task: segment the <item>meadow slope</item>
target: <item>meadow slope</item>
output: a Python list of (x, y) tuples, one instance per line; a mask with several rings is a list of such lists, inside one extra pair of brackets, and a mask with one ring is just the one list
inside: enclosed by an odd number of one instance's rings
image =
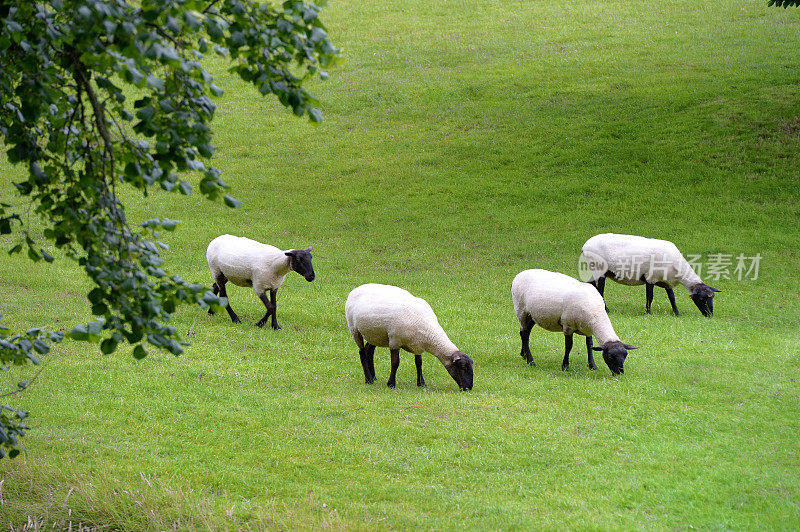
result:
[[(800, 56), (800, 11), (767, 8), (765, 0), (719, 2), (394, 0), (334, 1), (322, 12), (332, 38), (348, 61), (311, 89), (322, 101), (325, 123), (314, 128), (232, 78), (220, 63), (213, 68), (226, 94), (217, 100), (215, 159), (241, 208), (154, 191), (148, 198), (125, 195), (131, 221), (166, 216), (182, 220), (165, 255), (167, 269), (195, 282), (210, 283), (204, 248), (217, 235), (230, 232), (286, 248), (314, 246), (315, 282), (290, 274), (277, 298), (282, 331), (255, 328), (264, 308), (251, 291), (231, 286), (229, 294), (242, 324), (189, 307), (176, 312), (174, 323), (192, 344), (180, 358), (157, 352), (137, 362), (126, 349), (105, 357), (93, 346), (66, 341), (44, 359), (35, 385), (12, 404), (32, 412), (23, 455), (0, 463), (0, 525), (81, 523), (120, 529), (275, 528), (684, 529), (797, 529), (800, 525), (800, 391), (797, 350), (800, 320), (797, 270), (800, 263)], [(719, 289), (713, 319), (702, 318), (683, 288), (675, 289), (682, 317), (673, 316), (663, 290), (657, 289), (652, 316), (644, 315), (644, 289), (607, 284), (611, 320), (623, 340), (642, 347), (629, 356), (624, 377), (613, 379), (605, 366), (588, 371), (583, 343), (576, 340), (571, 372), (560, 372), (563, 336), (535, 329), (530, 340), (536, 367), (523, 364), (509, 283), (520, 269), (539, 267), (576, 275), (579, 247), (592, 234), (611, 231), (671, 239), (687, 254), (762, 255), (758, 278), (706, 280)], [(397, 389), (387, 390), (388, 352), (376, 353), (377, 384), (367, 387), (342, 311), (348, 291), (365, 281), (398, 284), (429, 301), (454, 342), (475, 360), (475, 387), (463, 394), (433, 356), (425, 359), (426, 390), (415, 387), (413, 356), (402, 354)], [(61, 258), (49, 266), (1, 254), (0, 309), (7, 327), (68, 326), (90, 319), (86, 282), (75, 264)], [(0, 194), (17, 202), (11, 183), (23, 170), (3, 162)], [(39, 371), (27, 366), (2, 374), (2, 390)]]

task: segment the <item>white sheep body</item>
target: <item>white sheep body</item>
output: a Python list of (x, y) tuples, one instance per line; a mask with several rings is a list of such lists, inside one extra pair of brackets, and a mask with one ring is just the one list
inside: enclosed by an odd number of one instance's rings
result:
[(238, 286), (247, 287), (251, 286), (257, 295), (261, 294), (268, 290), (277, 290), (282, 284), (290, 269), (290, 259), (283, 251), (273, 246), (261, 243), (252, 239), (225, 234), (213, 239), (207, 249), (207, 261), (213, 278), (217, 279), (221, 272), (227, 280)]
[(607, 233), (594, 236), (587, 240), (582, 249), (585, 261), (599, 260), (603, 267), (592, 272), (593, 280), (609, 271), (613, 274), (612, 279), (620, 284), (633, 285), (664, 283), (670, 286), (682, 284), (688, 289), (702, 282), (678, 249), (675, 244), (669, 241), (632, 235)]
[(345, 314), (349, 330), (358, 345), (360, 336), (366, 342), (378, 347), (387, 347), (391, 349), (403, 349), (416, 355), (426, 351), (437, 357), (444, 364), (449, 364), (452, 355), (459, 350), (446, 334), (429, 304), (423, 299), (414, 296), (404, 289), (394, 286), (370, 283), (359, 286), (349, 293), (345, 306)]
[(594, 336), (602, 344), (612, 341), (619, 341), (605, 309), (604, 300), (594, 287), (563, 274), (540, 269), (531, 269), (519, 273), (512, 282), (512, 295), (515, 311), (520, 324), (524, 326), (526, 315), (530, 316), (536, 324), (549, 331), (562, 332), (566, 335), (576, 333), (586, 336)]

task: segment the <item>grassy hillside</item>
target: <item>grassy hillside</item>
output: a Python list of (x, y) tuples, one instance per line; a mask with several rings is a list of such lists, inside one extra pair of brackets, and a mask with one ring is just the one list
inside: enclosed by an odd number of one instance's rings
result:
[[(231, 303), (244, 323), (183, 308), (173, 322), (193, 345), (179, 358), (157, 352), (138, 362), (125, 349), (108, 358), (84, 344), (65, 342), (44, 359), (34, 387), (12, 403), (32, 413), (21, 457), (0, 462), (0, 523), (91, 524), (123, 529), (216, 528), (649, 528), (794, 529), (800, 527), (800, 409), (798, 376), (800, 228), (800, 81), (800, 11), (766, 8), (766, 0), (712, 2), (334, 1), (324, 10), (324, 20), (348, 61), (312, 90), (322, 99), (326, 122), (314, 128), (230, 77), (220, 63), (215, 70), (226, 94), (217, 101), (216, 162), (244, 206), (234, 211), (202, 199), (159, 193), (124, 197), (132, 221), (163, 215), (183, 220), (165, 257), (169, 271), (209, 284), (205, 245), (222, 232), (246, 236), (285, 248), (314, 246), (315, 282), (290, 274), (278, 296), (279, 332), (254, 327), (265, 310), (252, 291), (230, 286)], [(587, 369), (583, 342), (576, 339), (571, 372), (560, 372), (564, 336), (535, 329), (530, 338), (536, 367), (523, 364), (509, 283), (518, 271), (538, 266), (577, 276), (577, 254), (588, 236), (608, 231), (668, 238), (687, 254), (762, 255), (758, 279), (705, 279), (719, 290), (713, 319), (703, 319), (682, 288), (675, 289), (683, 316), (673, 316), (663, 290), (657, 289), (652, 316), (644, 315), (644, 290), (609, 283), (606, 292), (614, 326), (623, 340), (642, 347), (630, 355), (622, 378)], [(462, 393), (436, 359), (425, 357), (426, 390), (415, 387), (413, 356), (402, 354), (397, 389), (387, 390), (388, 352), (376, 353), (377, 384), (367, 387), (342, 309), (349, 290), (365, 281), (398, 284), (429, 301), (454, 342), (476, 361), (473, 392)], [(6, 326), (68, 326), (89, 319), (88, 286), (75, 264), (62, 259), (48, 266), (1, 255), (0, 305)], [(0, 193), (6, 202), (21, 171), (3, 162)], [(37, 373), (29, 366), (2, 374), (2, 390)]]

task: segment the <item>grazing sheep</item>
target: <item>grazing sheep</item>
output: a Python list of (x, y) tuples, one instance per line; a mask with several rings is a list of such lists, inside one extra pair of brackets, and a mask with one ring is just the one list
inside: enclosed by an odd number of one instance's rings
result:
[(709, 317), (713, 316), (713, 298), (715, 293), (720, 291), (703, 283), (700, 278), (673, 243), (665, 240), (646, 238), (639, 236), (608, 233), (594, 236), (587, 240), (582, 249), (582, 260), (589, 264), (591, 275), (589, 282), (596, 287), (600, 294), (604, 295), (605, 281), (606, 277), (625, 285), (646, 285), (646, 313), (650, 314), (653, 297), (654, 285), (665, 289), (675, 315), (679, 315), (672, 287), (680, 283), (689, 291), (691, 298), (704, 316)]
[[(264, 244), (247, 238), (230, 235), (223, 235), (212, 240), (207, 249), (207, 261), (214, 281), (213, 292), (223, 297), (228, 297), (225, 286), (228, 281), (238, 286), (251, 287), (268, 310), (256, 326), (262, 327), (271, 315), (271, 326), (275, 331), (281, 328), (278, 324), (276, 314), (277, 309), (276, 294), (289, 270), (297, 272), (310, 282), (314, 280), (315, 274), (312, 265), (311, 248), (283, 251), (273, 246)], [(237, 324), (241, 321), (228, 303), (226, 309), (232, 321)]]
[(422, 363), (421, 353), (425, 350), (438, 358), (462, 390), (473, 389), (473, 361), (452, 343), (440, 325), (436, 316), (427, 302), (396, 286), (376, 284), (364, 284), (351, 291), (345, 305), (345, 315), (350, 332), (358, 347), (366, 384), (375, 382), (374, 355), (375, 346), (390, 348), (391, 371), (387, 386), (394, 389), (399, 360), (399, 350), (403, 349), (414, 354), (417, 370), (417, 386), (425, 386), (421, 371)]
[[(537, 324), (546, 330), (555, 332), (562, 331), (565, 336), (565, 353), (561, 370), (569, 370), (569, 356), (573, 343), (572, 335), (576, 333), (586, 336), (589, 369), (596, 369), (592, 351), (602, 351), (603, 358), (614, 375), (624, 373), (624, 362), (627, 356), (627, 351), (638, 347), (622, 343), (617, 336), (605, 311), (603, 299), (594, 288), (573, 278), (562, 274), (540, 269), (531, 269), (519, 273), (512, 282), (512, 295), (515, 311), (521, 327), (520, 333), (522, 344), (521, 355), (530, 365), (534, 364), (529, 345), (529, 337), (533, 326)], [(597, 337), (601, 347), (593, 347), (592, 335)]]

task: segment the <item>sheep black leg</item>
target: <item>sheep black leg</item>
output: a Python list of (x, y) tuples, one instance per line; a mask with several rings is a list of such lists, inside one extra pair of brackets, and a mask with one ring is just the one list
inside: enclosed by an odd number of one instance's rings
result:
[(653, 300), (654, 292), (654, 284), (652, 283), (646, 282), (646, 313), (651, 315), (651, 305)]
[(521, 341), (522, 345), (520, 355), (530, 365), (535, 365), (533, 359), (529, 346), (529, 339), (530, 333), (536, 322), (527, 314), (523, 319), (522, 327), (520, 333)]
[(597, 369), (593, 356), (593, 351), (592, 349), (593, 345), (593, 341), (592, 336), (586, 336), (586, 344), (588, 356), (588, 365), (591, 371)]
[(368, 367), (367, 362), (366, 348), (362, 346), (359, 350), (359, 354), (365, 378), (365, 384), (371, 384), (372, 381), (370, 380)]
[(267, 310), (266, 314), (255, 324), (259, 327), (263, 327), (266, 323), (269, 317), (274, 314), (274, 308), (265, 291), (258, 295)]
[(569, 368), (569, 355), (573, 346), (573, 334), (565, 334), (565, 353), (564, 358), (562, 362), (562, 371), (567, 371)]
[(395, 388), (396, 384), (396, 373), (399, 366), (399, 349), (390, 349), (391, 366), (391, 370), (389, 379), (387, 382), (387, 386), (390, 388)]
[[(212, 285), (212, 290), (215, 296), (219, 294), (219, 289), (215, 281)], [(207, 314), (211, 315), (215, 315), (215, 313), (210, 307)]]
[(665, 283), (657, 283), (657, 285), (663, 287), (665, 290), (669, 299), (673, 311), (676, 316), (679, 316), (680, 314), (676, 305), (675, 296), (673, 291), (671, 287)]
[(219, 296), (224, 297), (229, 300), (226, 309), (233, 323), (239, 323), (242, 321), (240, 319), (230, 306), (230, 303), (225, 286), (227, 282), (227, 279), (223, 277), (217, 279), (216, 283), (219, 289)]
[(365, 348), (367, 367), (369, 373), (367, 377), (368, 380), (367, 383), (370, 384), (374, 383), (376, 379), (376, 375), (374, 365), (374, 360), (375, 346), (366, 342)]
[(270, 300), (272, 307), (272, 321), (271, 325), (274, 330), (280, 330), (281, 328), (277, 321), (277, 304), (276, 299), (277, 289), (271, 289), (270, 292)]
[[(597, 279), (597, 282), (596, 287), (601, 296), (604, 298), (604, 293), (606, 277), (602, 276)], [(607, 304), (605, 307), (605, 311), (608, 312), (609, 308), (608, 310)]]
[(417, 386), (424, 387), (425, 385), (424, 379), (422, 373), (422, 355), (415, 355), (415, 361), (417, 372)]

